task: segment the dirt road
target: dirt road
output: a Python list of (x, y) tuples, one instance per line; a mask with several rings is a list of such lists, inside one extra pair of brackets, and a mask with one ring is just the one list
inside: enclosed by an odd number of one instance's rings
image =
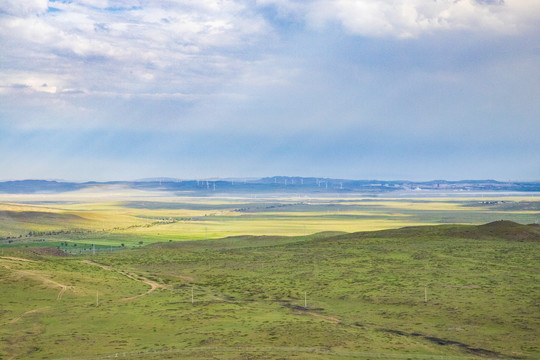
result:
[(150, 289), (144, 293), (135, 296), (123, 298), (119, 299), (120, 302), (132, 300), (147, 295), (151, 293), (155, 290), (159, 288), (166, 289), (167, 287), (154, 281), (139, 275), (133, 274), (123, 270), (119, 270), (107, 265), (100, 264), (90, 260), (84, 260), (81, 262), (88, 264), (101, 267), (105, 270), (115, 272), (127, 277), (135, 281), (141, 282), (150, 286)]

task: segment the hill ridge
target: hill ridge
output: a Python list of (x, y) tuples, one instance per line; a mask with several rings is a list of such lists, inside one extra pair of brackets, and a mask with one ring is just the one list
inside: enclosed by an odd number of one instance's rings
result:
[(387, 237), (395, 237), (406, 238), (422, 236), (427, 236), (448, 237), (478, 239), (497, 238), (514, 241), (540, 241), (540, 226), (533, 224), (524, 225), (508, 220), (499, 220), (494, 222), (478, 225), (462, 225), (458, 224), (450, 225), (440, 225), (410, 226), (397, 229), (390, 229), (371, 232), (357, 232), (345, 235), (339, 235), (336, 237), (348, 237), (352, 236), (363, 237), (374, 237), (378, 238)]

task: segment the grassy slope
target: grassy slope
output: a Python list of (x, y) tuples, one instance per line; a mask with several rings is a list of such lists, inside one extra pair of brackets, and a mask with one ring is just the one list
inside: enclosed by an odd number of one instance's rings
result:
[[(303, 237), (239, 237), (216, 240), (156, 244), (138, 249), (97, 255), (91, 259), (111, 267), (106, 269), (82, 262), (83, 257), (60, 258), (30, 253), (28, 249), (5, 249), (0, 264), (0, 286), (3, 294), (0, 318), (1, 358), (101, 358), (114, 355), (147, 358), (251, 358), (371, 358), (376, 356), (401, 358), (540, 357), (537, 341), (540, 336), (540, 232), (538, 227), (499, 222), (483, 226), (437, 226), (352, 234), (326, 233)], [(164, 288), (126, 302), (121, 299), (145, 293), (149, 288), (144, 279), (157, 282)], [(34, 261), (9, 260), (6, 256), (27, 257)], [(69, 286), (59, 300), (61, 285)], [(100, 306), (96, 307), (96, 290), (100, 295)], [(304, 309), (304, 298), (307, 294), (308, 308)], [(427, 287), (428, 301), (423, 302)], [(191, 303), (192, 290), (195, 302)]]

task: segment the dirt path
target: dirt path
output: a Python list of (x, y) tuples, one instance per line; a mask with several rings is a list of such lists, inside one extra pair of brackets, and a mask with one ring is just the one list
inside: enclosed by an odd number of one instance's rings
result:
[(147, 295), (151, 293), (155, 290), (159, 288), (166, 289), (167, 287), (154, 281), (139, 275), (132, 274), (128, 272), (121, 270), (116, 269), (110, 266), (104, 265), (94, 262), (90, 260), (84, 260), (81, 262), (88, 264), (101, 267), (105, 270), (115, 272), (127, 277), (135, 281), (141, 282), (150, 286), (150, 289), (144, 293), (135, 296), (122, 298), (117, 301), (122, 302), (132, 300)]
[(335, 324), (338, 324), (342, 321), (332, 316), (327, 316), (320, 314), (307, 311), (309, 312), (305, 312), (308, 314), (315, 317), (324, 319), (325, 320), (332, 322)]
[[(56, 301), (61, 300), (63, 295), (66, 291), (72, 287), (57, 282), (49, 278), (35, 270), (24, 270), (12, 269), (11, 266), (4, 264), (0, 264), (4, 267), (9, 270), (15, 275), (22, 276), (31, 279), (36, 280), (41, 282), (47, 286), (54, 287), (59, 287), (60, 289)], [(42, 311), (49, 308), (49, 307), (42, 308), (31, 310), (25, 312), (18, 317), (11, 320), (10, 323), (14, 323), (20, 320), (23, 316), (34, 313)], [(35, 262), (32, 260), (22, 258), (12, 257), (6, 257), (2, 256), (0, 260), (12, 262), (18, 261), (29, 262)]]
[(62, 286), (62, 288), (59, 293), (57, 297), (57, 300), (61, 300), (62, 296), (68, 288), (68, 287), (64, 285), (60, 285)]
[(149, 294), (159, 287), (159, 288), (163, 287), (161, 285), (157, 283), (147, 279), (141, 281), (151, 286), (151, 288), (146, 292), (145, 293), (130, 297), (118, 299), (120, 300), (117, 301), (122, 302), (132, 300)]
[(0, 259), (12, 260), (17, 261), (34, 262), (34, 260), (27, 259), (23, 258), (14, 257), (6, 256), (0, 256)]
[(177, 277), (184, 280), (190, 281), (194, 281), (194, 278), (189, 276), (181, 275), (174, 275)]
[[(12, 269), (11, 266), (4, 264), (0, 264), (5, 268), (11, 271), (15, 274), (20, 274), (26, 277), (34, 279), (42, 282), (47, 285), (51, 285), (54, 287), (60, 287), (60, 291), (57, 296), (57, 300), (61, 300), (64, 293), (71, 287), (57, 282), (48, 278), (34, 270), (20, 270)], [(31, 260), (13, 257), (0, 257), (0, 260), (17, 261), (21, 261), (34, 262)]]
[(60, 287), (60, 291), (57, 296), (57, 300), (61, 300), (63, 295), (71, 286), (64, 285), (57, 282), (48, 278), (41, 274), (31, 270), (16, 270), (15, 272), (40, 281), (47, 285), (51, 285), (54, 287)]
[(10, 323), (14, 323), (21, 319), (23, 316), (34, 313), (43, 311), (49, 308), (50, 307), (42, 307), (44, 308), (40, 308), (32, 310), (27, 311), (19, 316), (20, 317), (15, 318), (10, 321)]
[[(19, 262), (19, 261), (28, 262), (33, 262), (33, 260), (26, 259), (22, 258), (6, 256), (0, 256), (0, 261), (8, 261), (8, 263)], [(4, 264), (0, 264), (1, 265), (5, 268), (7, 269), (11, 269), (12, 268), (8, 265)]]

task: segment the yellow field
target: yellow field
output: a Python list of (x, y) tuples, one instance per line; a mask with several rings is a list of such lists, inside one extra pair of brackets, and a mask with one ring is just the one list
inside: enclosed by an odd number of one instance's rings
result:
[[(536, 203), (540, 201), (540, 197), (523, 196), (517, 197), (464, 198), (460, 197), (433, 198), (315, 197), (289, 197), (285, 198), (253, 196), (207, 197), (179, 196), (171, 193), (142, 191), (113, 187), (91, 191), (87, 190), (57, 194), (46, 194), (0, 195), (0, 236), (26, 236), (29, 231), (42, 232), (74, 229), (127, 236), (175, 240), (214, 238), (238, 235), (302, 235), (325, 231), (340, 231), (349, 232), (378, 230), (408, 226), (447, 223), (462, 223), (477, 224), (506, 218), (523, 224), (540, 220), (540, 211), (518, 207), (522, 203)], [(511, 203), (517, 205), (509, 211), (496, 204), (486, 206), (485, 202)]]

